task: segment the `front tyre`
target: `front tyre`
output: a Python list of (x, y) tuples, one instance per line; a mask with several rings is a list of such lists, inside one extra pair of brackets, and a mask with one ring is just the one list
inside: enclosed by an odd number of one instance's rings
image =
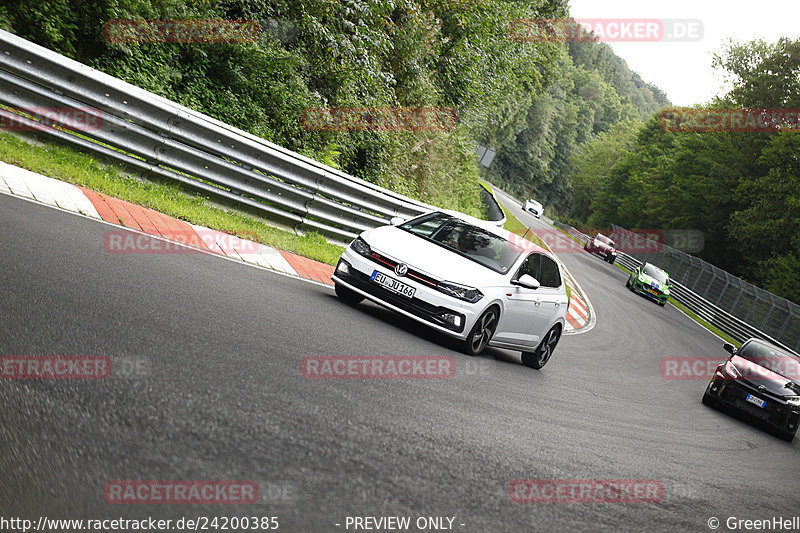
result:
[(340, 284), (335, 284), (335, 292), (337, 296), (345, 302), (350, 305), (356, 305), (363, 301), (364, 297), (358, 293), (355, 292), (347, 288)]
[(557, 325), (550, 329), (534, 352), (522, 352), (522, 363), (527, 366), (536, 369), (541, 369), (550, 359), (560, 338), (561, 332), (561, 327)]
[(495, 307), (491, 307), (478, 319), (464, 342), (464, 351), (469, 355), (474, 356), (478, 355), (484, 350), (495, 331), (497, 327), (499, 318), (499, 313)]

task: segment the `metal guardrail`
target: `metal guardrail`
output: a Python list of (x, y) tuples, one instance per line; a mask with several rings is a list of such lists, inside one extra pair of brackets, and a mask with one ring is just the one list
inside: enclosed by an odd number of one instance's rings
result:
[(586, 244), (591, 238), (591, 237), (566, 224), (561, 223), (557, 221), (552, 221), (552, 224), (559, 229), (570, 235), (574, 237), (579, 241), (582, 246)]
[[(738, 318), (704, 298), (671, 277), (672, 284), (671, 297), (702, 319), (739, 342), (743, 342), (752, 337), (760, 338), (771, 342), (796, 354), (798, 346), (791, 347), (770, 335)], [(624, 252), (617, 251), (616, 262), (631, 271), (644, 263)], [(566, 224), (555, 222), (554, 225), (563, 231), (579, 240), (584, 245), (591, 237)], [(650, 261), (658, 265), (658, 261)]]
[[(364, 230), (388, 223), (395, 216), (410, 218), (436, 208), (351, 176), (125, 82), (4, 31), (0, 30), (0, 104), (10, 109), (0, 108), (1, 119), (53, 137), (85, 151), (92, 151), (133, 168), (144, 175), (173, 180), (215, 198), (234, 202), (255, 210), (269, 219), (291, 227), (296, 231), (312, 229), (338, 241), (348, 241)], [(64, 122), (45, 123), (32, 119), (41, 108), (77, 108), (86, 113), (87, 121), (99, 126), (77, 132), (66, 131)]]
[[(236, 202), (297, 230), (315, 230), (341, 242), (352, 239), (361, 231), (387, 223), (394, 216), (408, 218), (436, 208), (356, 178), (134, 86), (4, 31), (0, 30), (0, 104), (12, 109), (0, 109), (2, 119), (125, 164), (144, 174), (173, 180), (216, 198)], [(738, 340), (759, 336), (782, 345), (772, 337), (730, 314), (679, 283), (675, 283), (674, 298), (708, 322)], [(58, 121), (43, 123), (17, 111), (27, 109), (34, 118), (40, 108), (79, 108), (99, 126), (76, 133), (65, 130)], [(627, 254), (619, 253), (616, 260), (629, 269), (641, 263)], [(590, 238), (570, 226), (555, 224), (584, 243)]]

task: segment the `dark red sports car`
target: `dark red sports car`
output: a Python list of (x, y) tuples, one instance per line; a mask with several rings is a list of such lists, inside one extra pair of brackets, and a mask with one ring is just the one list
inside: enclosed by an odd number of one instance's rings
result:
[(757, 419), (771, 426), (780, 437), (788, 441), (793, 439), (800, 423), (800, 358), (766, 341), (751, 338), (738, 349), (728, 343), (723, 346), (731, 355), (724, 363), (719, 366), (707, 387), (702, 400), (704, 404), (714, 406), (726, 406)]
[(599, 254), (603, 259), (611, 264), (614, 264), (617, 254), (614, 241), (599, 232), (593, 239), (591, 239), (585, 244), (584, 248), (587, 252)]

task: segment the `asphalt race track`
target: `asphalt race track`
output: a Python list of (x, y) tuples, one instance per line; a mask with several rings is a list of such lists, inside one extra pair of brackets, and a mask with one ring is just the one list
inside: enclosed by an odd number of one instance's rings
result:
[[(218, 516), (277, 516), (283, 531), (345, 531), (346, 516), (454, 517), (455, 531), (708, 531), (709, 517), (729, 518), (755, 519), (800, 516), (800, 442), (788, 442), (699, 403), (706, 381), (662, 379), (658, 368), (662, 357), (723, 355), (722, 342), (669, 305), (664, 309), (625, 290), (623, 271), (583, 252), (560, 255), (587, 294), (597, 314), (597, 326), (588, 333), (563, 337), (554, 357), (541, 372), (521, 366), (518, 353), (493, 349), (475, 359), (459, 353), (450, 341), (374, 305), (345, 306), (325, 287), (206, 254), (112, 255), (103, 250), (103, 236), (110, 226), (0, 193), (0, 355), (105, 355), (137, 371), (96, 380), (0, 380), (0, 516), (71, 518)], [(104, 498), (104, 485), (112, 480), (254, 480), (271, 491), (249, 505), (111, 505)], [(359, 380), (312, 380), (300, 375), (301, 358), (311, 355), (452, 355), (458, 368), (453, 379)], [(650, 479), (663, 484), (663, 498), (654, 503), (515, 503), (509, 498), (509, 483), (516, 479)], [(516, 207), (514, 212), (527, 223), (535, 221)]]

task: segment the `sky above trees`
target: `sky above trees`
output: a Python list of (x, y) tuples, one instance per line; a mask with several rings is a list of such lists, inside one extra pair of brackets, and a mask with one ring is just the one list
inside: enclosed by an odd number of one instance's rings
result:
[(774, 41), (780, 36), (800, 39), (800, 3), (786, 0), (763, 0), (757, 3), (738, 6), (726, 0), (676, 0), (668, 2), (643, 2), (639, 0), (570, 0), (570, 12), (573, 17), (644, 18), (690, 18), (702, 20), (704, 32), (702, 40), (692, 42), (638, 43), (609, 43), (616, 53), (626, 61), (631, 69), (639, 73), (644, 80), (661, 88), (675, 105), (690, 105), (706, 103), (719, 93), (723, 83), (721, 76), (711, 68), (713, 54), (720, 51), (728, 40), (745, 41), (760, 39)]

